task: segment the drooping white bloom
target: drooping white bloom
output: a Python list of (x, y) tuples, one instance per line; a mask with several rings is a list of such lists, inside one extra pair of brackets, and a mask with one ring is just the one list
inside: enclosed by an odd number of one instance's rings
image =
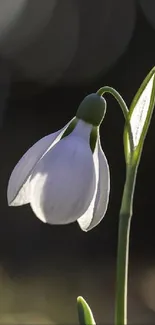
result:
[(61, 130), (45, 137), (40, 140), (27, 151), (15, 167), (10, 177), (9, 181), (7, 194), (8, 200), (8, 204), (12, 206), (16, 206), (29, 203), (37, 217), (44, 222), (51, 224), (66, 224), (71, 223), (77, 220), (82, 230), (87, 231), (97, 225), (104, 216), (106, 211), (109, 197), (110, 180), (108, 163), (102, 150), (98, 134), (94, 152), (92, 152), (90, 145), (90, 136), (93, 126), (77, 118), (76, 126), (70, 134), (63, 137), (62, 136), (70, 123)]

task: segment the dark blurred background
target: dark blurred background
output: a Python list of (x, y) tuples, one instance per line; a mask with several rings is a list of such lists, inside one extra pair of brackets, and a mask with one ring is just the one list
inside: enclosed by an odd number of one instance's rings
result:
[[(108, 85), (118, 90), (128, 105), (148, 72), (155, 64), (155, 5), (153, 1), (109, 0), (84, 1), (80, 0), (31, 1), (7, 0), (0, 2), (0, 176), (0, 320), (0, 324), (74, 324), (78, 323), (76, 309), (76, 296), (83, 295), (92, 308), (97, 324), (113, 324), (114, 304), (118, 218), (125, 176), (125, 168), (122, 137), (124, 124), (123, 115), (117, 103), (110, 95), (106, 95), (107, 105), (107, 114), (101, 129), (101, 140), (103, 148), (109, 162), (111, 174), (111, 186), (110, 201), (107, 213), (101, 224), (88, 233), (82, 232), (77, 223), (64, 226), (52, 226), (42, 223), (32, 212), (29, 205), (16, 208), (8, 207), (6, 197), (7, 184), (11, 171), (24, 152), (40, 138), (59, 129), (69, 121), (75, 114), (79, 104), (87, 94), (97, 91), (101, 86)], [(155, 201), (154, 194), (155, 172), (155, 116), (153, 116), (146, 140), (138, 173), (134, 203), (134, 212), (132, 221), (130, 246), (129, 291), (129, 322), (133, 324), (144, 324), (155, 323)]]

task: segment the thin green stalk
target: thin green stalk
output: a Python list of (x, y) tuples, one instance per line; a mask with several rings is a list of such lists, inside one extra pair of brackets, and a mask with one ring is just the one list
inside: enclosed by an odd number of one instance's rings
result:
[(129, 250), (129, 244), (130, 226), (132, 214), (133, 200), (137, 171), (139, 161), (137, 160), (136, 164), (132, 165), (131, 157), (134, 157), (134, 148), (133, 135), (129, 118), (129, 111), (127, 106), (125, 102), (119, 93), (114, 89), (108, 86), (100, 88), (96, 93), (101, 96), (108, 92), (116, 99), (120, 106), (122, 110), (126, 123), (128, 130), (130, 150), (129, 163), (126, 164), (126, 179), (123, 194), (119, 220), (118, 244), (117, 253), (117, 270), (116, 285), (115, 320), (115, 325), (127, 325), (127, 299), (128, 277), (128, 272)]
[(129, 249), (129, 244), (130, 226), (132, 214), (133, 202), (133, 198), (135, 186), (138, 165), (134, 166), (132, 165), (127, 165), (126, 174), (126, 179), (123, 194), (122, 202), (120, 211), (119, 224), (118, 244), (117, 255), (117, 266), (116, 289), (115, 322), (115, 325), (123, 325), (127, 324), (127, 298), (128, 276), (128, 271)]
[(109, 86), (103, 86), (105, 87), (101, 87), (97, 92), (97, 93), (99, 96), (103, 96), (105, 92), (106, 93), (109, 93), (116, 99), (120, 106), (122, 110), (126, 123), (127, 123), (129, 136), (130, 142), (130, 151), (133, 152), (134, 148), (133, 136), (130, 123), (129, 122), (129, 114), (128, 116), (129, 111), (127, 106), (121, 95), (113, 88)]

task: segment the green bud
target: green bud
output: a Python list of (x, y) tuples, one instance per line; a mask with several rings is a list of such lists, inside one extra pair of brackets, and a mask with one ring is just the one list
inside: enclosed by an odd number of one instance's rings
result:
[(79, 296), (77, 299), (77, 306), (79, 321), (80, 325), (96, 325), (96, 323), (93, 316), (92, 312), (89, 306), (86, 301), (85, 301), (83, 297)]
[(81, 119), (86, 122), (93, 125), (94, 126), (99, 126), (101, 123), (104, 117), (106, 110), (106, 102), (104, 98), (100, 96), (96, 93), (94, 93), (85, 97), (83, 101), (81, 103), (77, 111), (76, 116), (77, 118)]

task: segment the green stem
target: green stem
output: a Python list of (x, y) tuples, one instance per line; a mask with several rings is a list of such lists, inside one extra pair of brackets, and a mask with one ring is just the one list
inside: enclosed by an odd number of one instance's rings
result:
[(117, 267), (116, 290), (116, 295), (115, 316), (115, 325), (123, 325), (127, 324), (127, 297), (128, 271), (129, 249), (129, 244), (130, 226), (132, 214), (133, 200), (137, 171), (137, 166), (129, 165), (127, 165), (126, 174), (126, 180), (125, 184), (120, 212), (119, 227), (118, 241), (117, 260)]
[(127, 160), (126, 169), (126, 179), (123, 194), (121, 207), (120, 211), (119, 226), (118, 238), (117, 261), (117, 267), (116, 290), (116, 295), (115, 318), (115, 325), (127, 325), (127, 299), (128, 277), (128, 272), (129, 250), (129, 246), (130, 226), (132, 214), (133, 200), (137, 171), (138, 165), (138, 161), (133, 166), (131, 159), (133, 157), (134, 149), (133, 135), (129, 118), (129, 111), (127, 106), (125, 102), (119, 93), (114, 89), (108, 86), (100, 88), (97, 92), (98, 96), (103, 96), (103, 94), (107, 92), (114, 96), (121, 108), (128, 128), (129, 142), (130, 147), (129, 150), (130, 153), (129, 162)]
[(120, 106), (122, 110), (125, 120), (127, 124), (129, 135), (130, 152), (133, 152), (134, 148), (133, 136), (131, 126), (129, 120), (129, 114), (128, 116), (129, 111), (127, 106), (125, 102), (119, 93), (113, 88), (108, 86), (103, 86), (105, 87), (101, 87), (97, 92), (97, 93), (99, 96), (103, 96), (105, 92), (106, 93), (110, 93), (116, 99)]

